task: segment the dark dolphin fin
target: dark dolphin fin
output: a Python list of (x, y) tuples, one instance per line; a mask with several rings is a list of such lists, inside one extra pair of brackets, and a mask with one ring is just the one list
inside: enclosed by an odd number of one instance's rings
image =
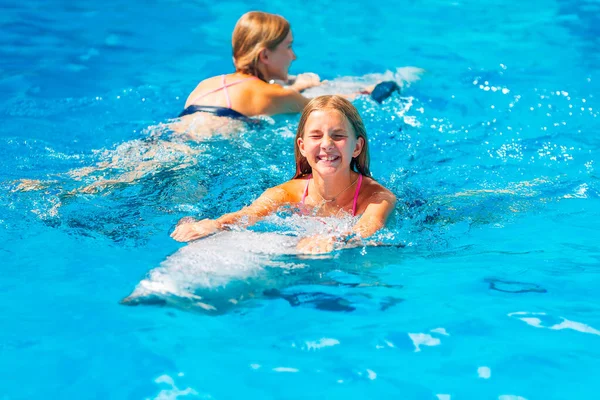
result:
[(396, 82), (392, 81), (384, 81), (377, 84), (371, 93), (371, 97), (375, 102), (381, 103), (392, 95), (396, 91), (400, 94), (400, 87)]

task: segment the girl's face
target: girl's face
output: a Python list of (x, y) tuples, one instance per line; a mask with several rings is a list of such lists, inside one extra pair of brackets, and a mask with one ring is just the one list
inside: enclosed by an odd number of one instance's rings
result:
[(260, 58), (260, 61), (265, 65), (268, 76), (266, 78), (269, 80), (273, 79), (287, 81), (288, 79), (288, 71), (291, 64), (296, 58), (296, 56), (292, 48), (293, 37), (291, 30), (285, 39), (273, 50), (265, 49)]
[(352, 159), (360, 154), (364, 145), (364, 138), (357, 138), (352, 126), (344, 115), (336, 110), (318, 110), (311, 113), (307, 119), (303, 135), (297, 139), (300, 152), (307, 160), (313, 172), (325, 176), (334, 174), (340, 171), (349, 170)]

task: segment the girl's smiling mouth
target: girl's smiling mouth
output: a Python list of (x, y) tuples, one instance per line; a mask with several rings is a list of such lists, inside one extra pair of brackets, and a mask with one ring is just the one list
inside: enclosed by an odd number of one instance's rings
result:
[(316, 157), (317, 161), (330, 162), (336, 161), (341, 157), (333, 155), (328, 155), (330, 156), (324, 155), (326, 156), (318, 156)]

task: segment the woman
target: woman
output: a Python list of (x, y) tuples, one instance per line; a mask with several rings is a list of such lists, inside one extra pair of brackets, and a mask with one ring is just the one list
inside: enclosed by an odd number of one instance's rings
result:
[(234, 225), (243, 226), (250, 225), (286, 205), (296, 205), (299, 212), (311, 214), (318, 217), (339, 216), (346, 213), (359, 218), (350, 231), (338, 232), (334, 235), (318, 235), (304, 238), (298, 243), (297, 250), (303, 253), (327, 253), (342, 245), (356, 245), (383, 227), (396, 202), (395, 195), (371, 178), (369, 167), (369, 156), (366, 130), (356, 108), (347, 100), (340, 96), (327, 95), (315, 98), (305, 108), (300, 119), (295, 142), (296, 174), (290, 181), (266, 190), (255, 202), (239, 211), (224, 215), (214, 220), (208, 219), (192, 223), (185, 217), (170, 236), (179, 241), (189, 241), (199, 239)]
[(185, 104), (185, 109), (179, 116), (185, 117), (199, 112), (246, 121), (252, 116), (300, 112), (309, 100), (298, 92), (319, 84), (319, 78), (314, 74), (300, 74), (292, 85), (286, 87), (269, 82), (277, 81), (289, 82), (288, 71), (291, 64), (296, 58), (292, 46), (293, 38), (289, 22), (279, 15), (253, 11), (245, 14), (239, 19), (234, 29), (232, 37), (233, 57), (235, 72), (203, 80), (190, 94)]

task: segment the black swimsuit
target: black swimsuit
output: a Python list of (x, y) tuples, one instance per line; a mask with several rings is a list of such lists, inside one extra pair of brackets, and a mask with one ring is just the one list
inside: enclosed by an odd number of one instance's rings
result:
[(199, 105), (192, 104), (183, 110), (179, 117), (192, 114), (198, 112), (203, 112), (212, 114), (216, 116), (230, 118), (250, 123), (256, 123), (256, 120), (246, 116), (237, 111), (233, 110), (231, 100), (229, 96), (227, 88), (249, 80), (260, 79), (255, 76), (238, 80), (230, 83), (226, 83), (226, 75), (222, 75), (222, 86), (204, 93), (196, 97), (192, 103), (195, 103), (207, 95), (223, 90), (226, 98), (228, 107), (215, 106)]
[(182, 117), (188, 115), (198, 112), (202, 112), (209, 113), (216, 116), (221, 117), (225, 117), (243, 121), (243, 122), (254, 123), (258, 120), (253, 119), (242, 114), (230, 108), (216, 106), (198, 105), (190, 105), (181, 112), (178, 117)]

